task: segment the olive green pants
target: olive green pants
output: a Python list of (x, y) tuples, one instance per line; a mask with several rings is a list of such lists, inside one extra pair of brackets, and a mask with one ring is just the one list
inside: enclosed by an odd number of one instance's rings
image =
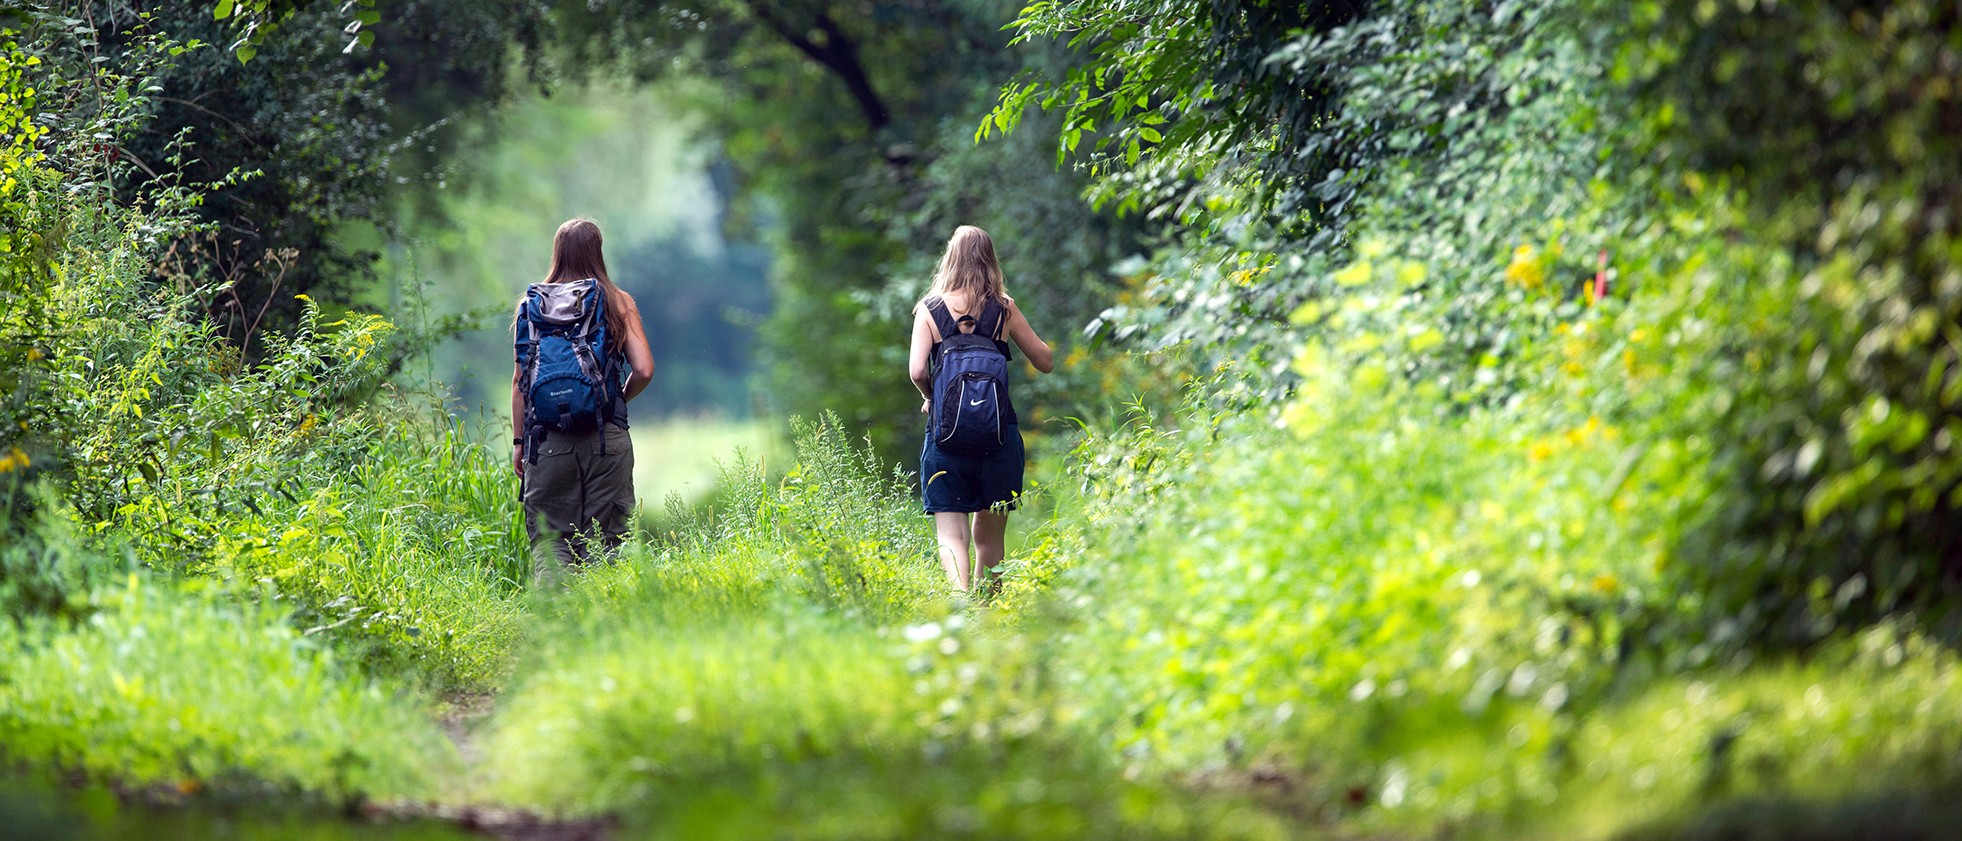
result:
[[(557, 580), (569, 566), (587, 563), (617, 548), (624, 541), (635, 511), (632, 440), (627, 429), (609, 424), (600, 431), (581, 434), (550, 432), (536, 447), (536, 461), (526, 465), (522, 495), (528, 535), (533, 547), (534, 581), (541, 584)], [(602, 552), (593, 551), (596, 540)]]

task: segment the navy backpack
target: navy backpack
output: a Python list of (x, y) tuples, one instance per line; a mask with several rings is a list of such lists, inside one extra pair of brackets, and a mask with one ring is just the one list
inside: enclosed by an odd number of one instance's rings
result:
[(596, 278), (567, 282), (530, 284), (518, 316), (516, 342), (521, 375), (520, 386), (527, 399), (527, 435), (531, 444), (529, 456), (535, 463), (538, 443), (548, 432), (587, 433), (613, 420), (614, 361), (606, 351), (608, 344), (605, 289)]
[[(984, 304), (979, 321), (972, 314), (953, 319), (943, 301), (937, 298), (926, 305), (943, 339), (938, 348), (930, 408), (929, 431), (937, 445), (948, 452), (983, 456), (993, 454), (1003, 446), (1004, 418), (1009, 413), (1007, 392), (1008, 358), (1000, 337), (1006, 317), (1000, 302), (989, 300)], [(968, 323), (976, 325), (973, 333), (962, 333), (958, 325)]]

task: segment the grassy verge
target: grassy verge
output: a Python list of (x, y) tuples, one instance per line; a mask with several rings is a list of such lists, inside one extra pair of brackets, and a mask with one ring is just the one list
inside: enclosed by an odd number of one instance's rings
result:
[(132, 574), (126, 582), (94, 593), (96, 611), (80, 626), (53, 619), (0, 627), (0, 739), (7, 762), (65, 772), (136, 789), (161, 787), (189, 795), (209, 790), (229, 796), (275, 797), (338, 803), (361, 797), (429, 795), (437, 779), (455, 769), (454, 751), (426, 715), (427, 704), (417, 694), (347, 674), (330, 652), (304, 638), (276, 611), (215, 593), (198, 594)]

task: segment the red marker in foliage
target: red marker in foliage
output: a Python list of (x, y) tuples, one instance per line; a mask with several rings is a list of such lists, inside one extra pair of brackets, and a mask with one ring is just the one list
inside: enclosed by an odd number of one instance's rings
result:
[(1607, 293), (1608, 285), (1607, 273), (1608, 259), (1608, 253), (1607, 249), (1602, 249), (1598, 256), (1598, 267), (1594, 283), (1592, 300), (1597, 303), (1604, 299)]

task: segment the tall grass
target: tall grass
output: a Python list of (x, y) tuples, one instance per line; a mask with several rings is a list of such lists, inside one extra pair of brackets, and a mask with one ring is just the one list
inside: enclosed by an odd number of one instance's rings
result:
[(95, 613), (79, 627), (56, 619), (0, 624), (0, 757), (17, 766), (67, 772), (135, 788), (157, 786), (188, 794), (215, 789), (232, 795), (273, 796), (337, 803), (364, 796), (428, 795), (457, 762), (452, 748), (428, 717), (421, 697), (353, 676), (338, 666), (331, 652), (307, 640), (278, 612), (211, 592), (194, 594), (132, 573), (125, 583), (95, 593)]

